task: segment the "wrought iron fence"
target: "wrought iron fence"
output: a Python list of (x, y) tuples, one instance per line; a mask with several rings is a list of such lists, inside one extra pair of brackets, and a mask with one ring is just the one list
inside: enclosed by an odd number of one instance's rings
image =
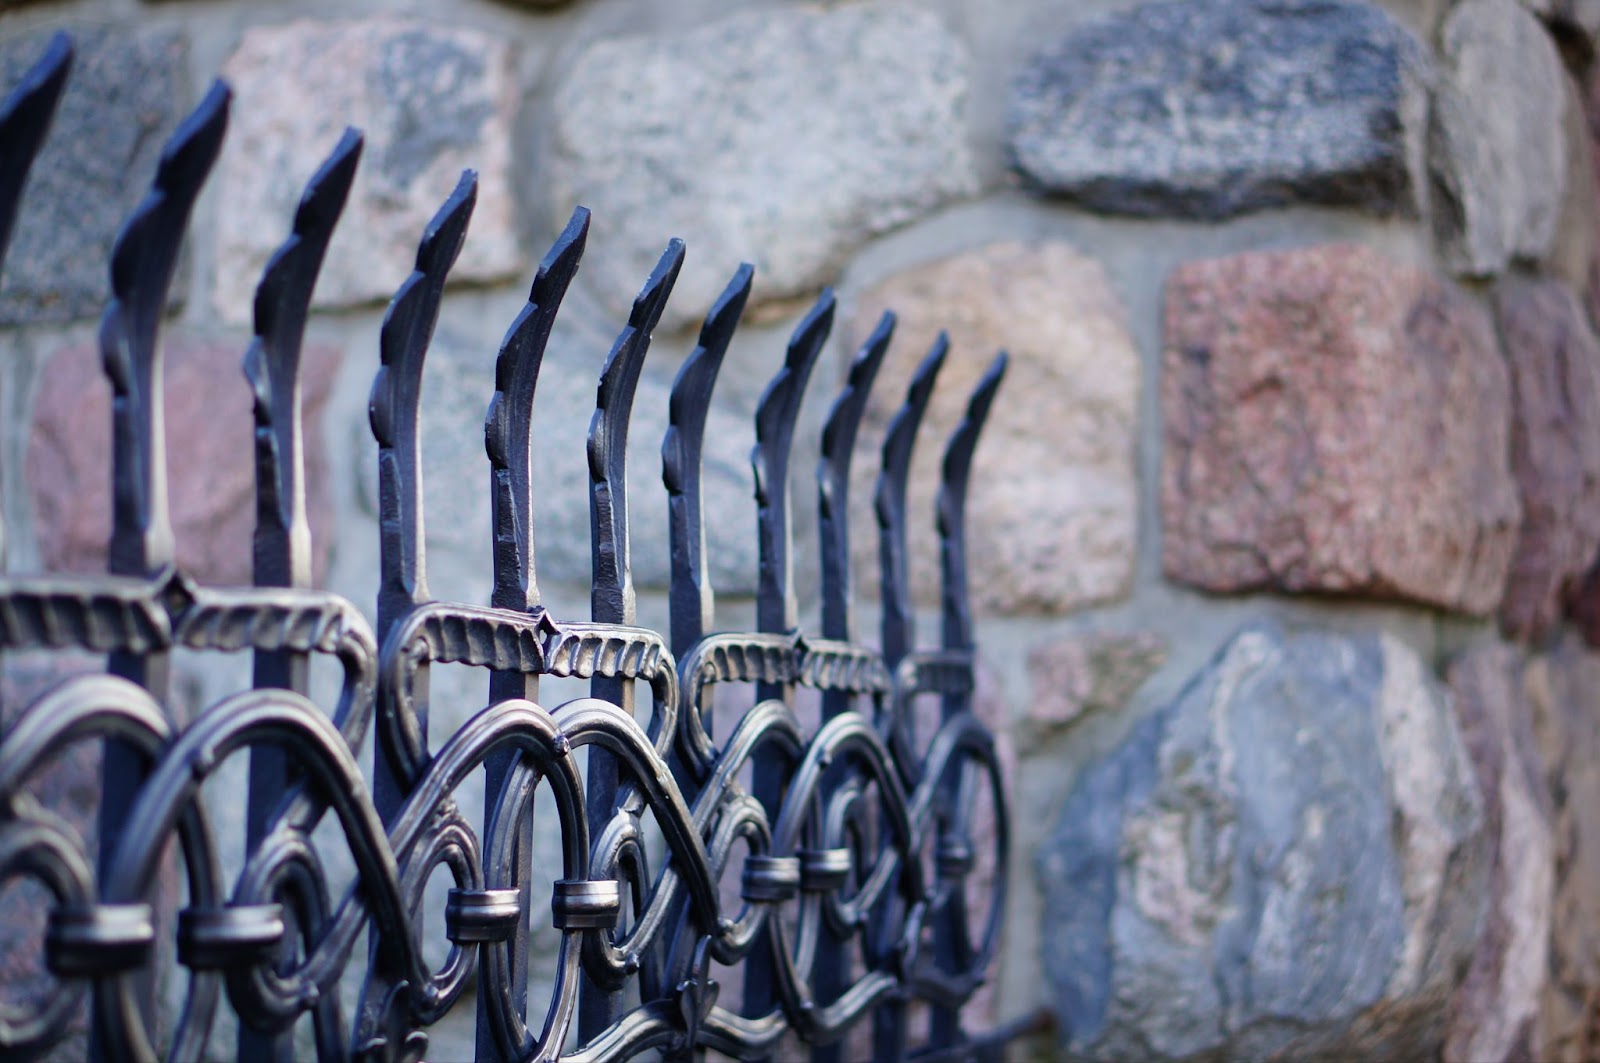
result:
[[(593, 566), (591, 621), (562, 620), (541, 606), (534, 573), (534, 463), (562, 441), (537, 438), (531, 408), (546, 340), (585, 248), (589, 215), (580, 207), (543, 261), (499, 353), (484, 434), (492, 479), (493, 591), (488, 607), (430, 599), (424, 577), (418, 389), (447, 274), (463, 244), (476, 193), (470, 171), (437, 212), (383, 321), (369, 416), (378, 447), (381, 575), (376, 631), (350, 601), (311, 588), (297, 371), (312, 287), (362, 153), (352, 130), (312, 179), (258, 289), (244, 373), (254, 394), (257, 501), (253, 587), (205, 587), (176, 567), (167, 509), (159, 326), (191, 208), (222, 143), (231, 99), (219, 82), (170, 138), (151, 189), (116, 240), (100, 343), (113, 394), (113, 527), (107, 576), (12, 576), (0, 583), (0, 646), (86, 650), (107, 655), (106, 673), (68, 679), (19, 712), (0, 745), (0, 881), (32, 877), (54, 896), (41, 949), (54, 982), (33, 1007), (0, 1010), (0, 1045), (9, 1059), (47, 1054), (88, 997), (91, 1054), (106, 1059), (196, 1059), (219, 1050), (213, 1028), (223, 994), (237, 1015), (239, 1058), (287, 1059), (295, 1024), (309, 1015), (319, 1059), (420, 1059), (433, 1025), (475, 984), (480, 1058), (770, 1056), (791, 1032), (820, 1060), (841, 1058), (845, 1033), (870, 1017), (875, 1058), (968, 1058), (996, 1041), (964, 1032), (960, 1014), (997, 949), (1008, 859), (1004, 786), (991, 734), (975, 718), (963, 513), (973, 449), (1006, 365), (1002, 354), (980, 383), (944, 454), (937, 517), (942, 546), (943, 630), (938, 650), (917, 649), (906, 561), (906, 488), (913, 441), (946, 351), (942, 338), (923, 361), (887, 434), (875, 501), (881, 541), (882, 649), (854, 642), (850, 613), (846, 487), (859, 421), (895, 324), (888, 314), (858, 353), (825, 423), (819, 468), (821, 630), (801, 632), (792, 585), (789, 466), (800, 402), (835, 313), (827, 292), (803, 318), (755, 416), (759, 573), (756, 632), (712, 633), (701, 492), (702, 447), (713, 386), (750, 291), (752, 268), (742, 265), (714, 304), (673, 388), (662, 461), (670, 516), (670, 633), (636, 627), (625, 472), (630, 412), (643, 361), (684, 256), (674, 239), (650, 274), (604, 366), (588, 442)], [(71, 64), (71, 42), (58, 36), (0, 113), (0, 254)], [(30, 776), (69, 745), (104, 742), (98, 851), (29, 794)], [(170, 656), (178, 649), (254, 653), (254, 685), (178, 723), (168, 708)], [(427, 732), (428, 666), (445, 661), (489, 669), (487, 706), (431, 751)], [(230, 885), (221, 870), (217, 829), (200, 789), (230, 755), (250, 757), (244, 865)], [(528, 1019), (530, 883), (554, 878), (550, 918), (561, 935), (550, 999)], [(331, 816), (356, 867), (353, 885), (335, 894), (311, 832)], [(534, 863), (532, 807), (541, 787), (553, 795), (560, 831), (560, 869)], [(170, 928), (155, 916), (161, 855), (177, 840), (186, 900)], [(708, 706), (718, 684), (753, 684), (755, 698), (726, 737), (713, 737)], [(308, 662), (320, 655), (342, 666), (342, 689), (331, 713), (308, 698)], [(547, 711), (536, 699), (539, 676), (587, 678), (592, 694)], [(153, 983), (182, 969), (187, 987), (183, 1009), (159, 1030)], [(452, 793), (480, 769), (489, 782), (481, 834), (458, 808)], [(440, 867), (454, 878), (442, 926), (422, 926), (424, 886)], [(720, 1007), (713, 964), (743, 969), (743, 1007)], [(935, 733), (914, 735), (913, 699), (942, 698)], [(365, 971), (358, 1009), (342, 1014), (338, 983), (349, 967)], [(805, 727), (793, 706), (799, 686), (820, 692), (820, 725)], [(983, 845), (994, 871), (985, 906), (968, 879)], [(926, 1044), (909, 1044), (907, 1013), (915, 1005), (930, 1011)], [(421, 940), (441, 931), (452, 947), (441, 967), (424, 960)], [(989, 837), (975, 837), (970, 810), (981, 799), (995, 809)], [(650, 726), (635, 722), (634, 684), (650, 685)], [(665, 851), (652, 875), (644, 819), (656, 823)], [(371, 790), (357, 761), (370, 725), (374, 751)], [(725, 906), (721, 884), (736, 877), (740, 902)]]

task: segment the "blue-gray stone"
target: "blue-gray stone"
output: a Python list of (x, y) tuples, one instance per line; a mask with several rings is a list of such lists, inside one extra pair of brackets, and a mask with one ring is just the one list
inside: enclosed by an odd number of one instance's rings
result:
[[(0, 324), (63, 322), (95, 318), (102, 312), (109, 293), (109, 257), (118, 230), (148, 188), (164, 141), (188, 107), (187, 41), (179, 32), (74, 32), (75, 61), (49, 136), (30, 174), (0, 284)], [(9, 90), (42, 52), (50, 33), (40, 32), (0, 40), (0, 84)], [(172, 289), (174, 304), (182, 298), (186, 255)]]
[(1009, 115), (1009, 142), (1013, 165), (1030, 185), (1112, 213), (1219, 218), (1295, 201), (1357, 206), (1382, 214), (1415, 212), (1426, 120), (1426, 53), (1418, 41), (1390, 16), (1370, 4), (1345, 0), (1181, 0), (1151, 3), (1080, 26), (1034, 58), (1016, 80)]
[(1448, 698), (1411, 651), (1389, 639), (1255, 628), (1239, 634), (1173, 703), (1145, 721), (1123, 746), (1082, 774), (1037, 862), (1046, 899), (1044, 962), (1068, 1050), (1074, 1058), (1179, 1060), (1209, 1058), (1433, 1056), (1442, 1040), (1453, 979), (1473, 950), (1486, 896), (1487, 867), (1477, 790)]

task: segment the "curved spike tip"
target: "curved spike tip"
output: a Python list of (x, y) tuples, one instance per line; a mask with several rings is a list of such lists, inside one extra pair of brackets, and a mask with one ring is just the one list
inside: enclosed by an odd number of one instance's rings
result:
[(590, 223), (590, 212), (581, 206), (575, 209), (564, 229), (539, 264), (526, 304), (503, 339), (495, 367), (495, 391), (485, 417), (485, 446), (493, 472), (491, 495), (494, 582), (491, 601), (498, 607), (524, 610), (538, 603), (534, 556), (532, 480), (532, 424), (534, 399), (543, 358), (561, 303), (576, 273), (585, 249)]

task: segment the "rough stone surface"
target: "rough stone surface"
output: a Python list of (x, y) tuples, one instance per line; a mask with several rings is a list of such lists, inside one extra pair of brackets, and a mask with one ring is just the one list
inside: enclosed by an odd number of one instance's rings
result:
[(1475, 946), (1489, 878), (1476, 782), (1446, 697), (1412, 651), (1387, 636), (1350, 637), (1255, 628), (1239, 634), (1172, 704), (1140, 724), (1125, 745), (1083, 772), (1036, 864), (1046, 899), (1042, 954), (1070, 1056), (1091, 1059), (1433, 1058), (1441, 1041), (1454, 982)]
[(1550, 655), (1530, 661), (1526, 680), (1537, 746), (1543, 766), (1543, 779), (1553, 803), (1553, 833), (1555, 845), (1555, 889), (1548, 979), (1544, 985), (1541, 1011), (1543, 1058), (1554, 1063), (1582, 1063), (1600, 1056), (1600, 695), (1600, 658), (1569, 636)]
[(665, 320), (671, 326), (699, 320), (741, 259), (756, 264), (755, 303), (797, 296), (828, 282), (860, 243), (977, 188), (976, 172), (966, 141), (964, 110), (969, 62), (964, 46), (932, 15), (897, 3), (818, 8), (790, 7), (738, 15), (687, 31), (599, 41), (579, 58), (555, 99), (549, 159), (553, 213), (562, 219), (578, 201), (594, 209), (595, 233), (584, 269), (589, 285), (613, 310), (623, 313), (670, 235), (685, 238), (689, 255)]
[(1563, 120), (1567, 160), (1563, 199), (1553, 244), (1543, 271), (1578, 293), (1587, 293), (1596, 267), (1596, 252), (1600, 245), (1600, 178), (1582, 88), (1570, 73), (1564, 76), (1565, 111)]
[[(30, 173), (0, 284), (0, 324), (44, 323), (96, 318), (103, 310), (109, 294), (109, 258), (116, 234), (149, 186), (163, 142), (185, 112), (189, 99), (186, 38), (177, 32), (89, 31), (74, 32), (75, 60), (50, 133)], [(0, 83), (8, 91), (42, 54), (50, 33), (40, 32), (0, 40)], [(173, 287), (175, 302), (185, 286), (181, 272)]]
[[(240, 585), (251, 583), (251, 539), (255, 525), (254, 428), (251, 391), (240, 370), (246, 342), (220, 342), (179, 334), (165, 340), (165, 406), (169, 504), (179, 564), (203, 583)], [(56, 352), (42, 369), (26, 457), (26, 470), (41, 561), (51, 571), (104, 572), (111, 525), (111, 394), (96, 349), (76, 345)], [(309, 343), (303, 352), (302, 373), (308, 516), (312, 532), (314, 574), (320, 579), (332, 544), (333, 512), (320, 420), (341, 357), (338, 349)]]
[(1356, 206), (1384, 213), (1413, 212), (1426, 108), (1424, 51), (1412, 35), (1379, 9), (1364, 3), (1285, 4), (1268, 0), (1162, 0), (1085, 24), (1032, 60), (1015, 83), (1009, 118), (1012, 164), (1032, 184), (1107, 212), (1219, 218), (1264, 207), (1303, 201)]
[(1521, 687), (1521, 671), (1516, 655), (1505, 645), (1487, 644), (1470, 651), (1451, 665), (1447, 674), (1464, 740), (1476, 772), (1492, 857), (1488, 914), (1473, 961), (1455, 997), (1443, 1058), (1454, 1060), (1546, 1060), (1538, 1020), (1547, 975), (1555, 865), (1548, 799), (1532, 732), (1529, 707)]
[(1168, 281), (1162, 402), (1165, 438), (1162, 486), (1165, 572), (1172, 578), (1218, 592), (1262, 589), (1400, 597), (1483, 616), (1497, 607), (1516, 540), (1520, 509), (1510, 464), (1508, 373), (1487, 314), (1464, 294), (1416, 268), (1400, 265), (1364, 247), (1330, 245), (1282, 252), (1260, 252), (1185, 264)]
[[(494, 355), (441, 331), (429, 352), (423, 386), (421, 433), (428, 442), (424, 459), (425, 532), (430, 550), (459, 556), (482, 555), (480, 570), (487, 577), (490, 561), (489, 467), (483, 444), (483, 418), (493, 391)], [(584, 444), (595, 409), (595, 389), (603, 357), (559, 326), (545, 356), (535, 396), (534, 418), (536, 446), (534, 531), (536, 566), (540, 583), (588, 584), (591, 575), (589, 479)], [(751, 419), (714, 403), (707, 421), (704, 490), (711, 582), (717, 593), (753, 592), (758, 573), (754, 491), (748, 456), (754, 439)], [(665, 588), (669, 581), (667, 509), (657, 453), (667, 428), (670, 382), (647, 372), (637, 387), (630, 426), (629, 495), (633, 578), (640, 588)], [(353, 457), (360, 465), (366, 507), (377, 513), (371, 437), (363, 424), (357, 432)], [(440, 585), (439, 596), (455, 596), (464, 592)]]
[(1059, 730), (1092, 713), (1119, 710), (1164, 661), (1168, 650), (1160, 637), (1149, 633), (1128, 634), (1094, 631), (1064, 637), (1034, 647), (1027, 656), (1031, 692), (1025, 721), (1035, 733), (1045, 734)]
[(215, 181), (228, 191), (228, 208), (217, 212), (215, 305), (226, 320), (248, 321), (255, 286), (269, 256), (285, 238), (303, 187), (349, 125), (365, 131), (366, 145), (342, 220), (335, 233), (316, 290), (316, 305), (337, 306), (389, 298), (411, 269), (422, 231), (467, 167), (478, 172), (478, 199), (466, 242), (450, 278), (482, 282), (514, 275), (522, 266), (513, 185), (511, 140), (517, 91), (508, 45), (481, 32), (381, 17), (349, 22), (300, 21), (248, 29), (222, 71), (236, 92), (232, 123)]
[(1564, 69), (1553, 44), (1541, 24), (1513, 0), (1467, 0), (1455, 6), (1440, 30), (1440, 49), (1446, 71), (1436, 91), (1430, 142), (1434, 221), (1446, 258), (1458, 272), (1471, 275), (1493, 274), (1518, 259), (1540, 260), (1552, 249), (1563, 200), (1567, 169), (1563, 114), (1567, 105)]
[(1514, 638), (1543, 639), (1560, 619), (1565, 598), (1575, 592), (1600, 547), (1600, 347), (1576, 298), (1558, 283), (1507, 281), (1496, 292), (1496, 303), (1510, 367), (1513, 394), (1512, 463), (1517, 477), (1524, 516), (1500, 612), (1502, 627)]
[(1058, 612), (1121, 597), (1131, 581), (1137, 526), (1135, 455), (1141, 370), (1122, 307), (1098, 263), (1063, 244), (998, 243), (897, 274), (859, 298), (849, 331), (852, 344), (863, 342), (885, 308), (898, 314), (897, 330), (869, 402), (853, 468), (855, 570), (864, 594), (875, 595), (878, 568), (876, 523), (870, 509), (883, 433), (903, 399), (906, 382), (941, 328), (950, 332), (950, 349), (918, 438), (908, 505), (912, 515), (909, 568), (918, 600), (937, 603), (939, 563), (933, 518), (943, 445), (963, 414), (970, 391), (1002, 347), (1012, 359), (977, 451), (968, 508), (971, 585), (976, 607), (991, 612)]

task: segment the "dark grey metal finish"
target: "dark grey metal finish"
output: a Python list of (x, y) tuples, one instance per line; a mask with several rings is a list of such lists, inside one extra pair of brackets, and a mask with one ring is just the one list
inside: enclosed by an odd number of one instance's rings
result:
[[(816, 637), (802, 630), (794, 596), (789, 464), (802, 402), (835, 315), (829, 292), (803, 318), (755, 417), (759, 561), (756, 632), (713, 633), (701, 475), (710, 398), (751, 290), (753, 269), (741, 265), (715, 304), (673, 388), (663, 459), (672, 564), (669, 636), (636, 626), (626, 477), (629, 424), (643, 362), (684, 258), (674, 239), (645, 283), (600, 375), (588, 446), (594, 563), (590, 620), (558, 619), (540, 603), (535, 568), (536, 470), (576, 449), (575, 440), (538, 438), (532, 410), (544, 349), (587, 242), (589, 214), (580, 207), (543, 261), (486, 386), (485, 440), (493, 518), (493, 590), (488, 605), (433, 600), (427, 590), (420, 463), (422, 370), (450, 270), (466, 239), (477, 187), (469, 171), (423, 232), (415, 264), (384, 316), (369, 415), (377, 447), (381, 539), (376, 631), (350, 602), (310, 588), (298, 359), (314, 283), (361, 157), (361, 135), (349, 131), (311, 181), (258, 290), (243, 383), (255, 394), (257, 495), (254, 587), (206, 588), (175, 567), (166, 504), (158, 327), (188, 215), (222, 142), (230, 97), (220, 83), (172, 136), (151, 190), (117, 242), (101, 339), (113, 391), (115, 521), (107, 576), (13, 576), (0, 580), (0, 646), (103, 652), (108, 673), (68, 680), (19, 712), (0, 744), (0, 879), (31, 877), (54, 896), (41, 951), (57, 981), (30, 1006), (0, 1008), (0, 1054), (23, 1060), (48, 1052), (88, 1002), (96, 1059), (192, 1059), (228, 1052), (212, 1031), (223, 998), (239, 1018), (239, 1058), (289, 1059), (294, 1024), (309, 1016), (319, 1059), (418, 1060), (427, 1052), (427, 1031), (476, 984), (479, 1059), (611, 1060), (639, 1055), (771, 1057), (791, 1032), (824, 1059), (842, 1058), (841, 1039), (871, 1014), (879, 1057), (957, 1059), (988, 1053), (997, 1037), (970, 1037), (959, 1018), (998, 946), (1008, 842), (1004, 787), (991, 736), (972, 713), (974, 638), (966, 583), (964, 507), (974, 448), (1005, 368), (1003, 355), (978, 386), (945, 454), (937, 516), (942, 546), (943, 636), (936, 648), (917, 647), (905, 561), (906, 484), (916, 432), (947, 345), (941, 337), (890, 427), (877, 497), (884, 589), (882, 652), (852, 641), (847, 494), (857, 430), (894, 327), (888, 314), (857, 354), (824, 429), (819, 467), (821, 627)], [(71, 58), (60, 37), (0, 111), (0, 253)], [(106, 746), (99, 852), (28, 793), (30, 775), (75, 744), (100, 742)], [(167, 707), (167, 660), (177, 650), (254, 654), (253, 685), (179, 723)], [(243, 869), (225, 881), (215, 835), (200, 788), (235, 751), (251, 758)], [(437, 661), (488, 670), (486, 706), (457, 731), (428, 742), (428, 667)], [(539, 881), (554, 882), (550, 922), (561, 934), (554, 987), (545, 1001), (528, 1001), (530, 894)], [(561, 866), (534, 862), (532, 811), (541, 787), (554, 799)], [(713, 737), (708, 711), (716, 687), (738, 683), (757, 691), (726, 736)], [(312, 832), (333, 822), (358, 876), (335, 893)], [(308, 662), (320, 654), (342, 667), (343, 687), (331, 712), (308, 699)], [(161, 855), (176, 844), (186, 885), (175, 924), (160, 917)], [(985, 920), (970, 927), (968, 876), (986, 848), (995, 873)], [(489, 778), (482, 831), (462, 817), (453, 793), (478, 770)], [(538, 678), (588, 679), (591, 694), (551, 710), (537, 704)], [(440, 867), (454, 878), (442, 926), (422, 925), (424, 888)], [(156, 1020), (154, 985), (186, 984), (185, 1008), (172, 1024)], [(743, 1006), (721, 1000), (712, 964), (744, 968)], [(915, 735), (910, 713), (921, 695), (942, 699), (937, 731)], [(918, 1001), (933, 1009), (930, 1043), (912, 1048), (906, 1013)], [(821, 692), (821, 724), (803, 725), (792, 704), (801, 686)], [(352, 967), (365, 976), (359, 1007), (346, 1015), (338, 985)], [(424, 960), (420, 942), (443, 935), (452, 949), (438, 970)], [(634, 685), (648, 683), (653, 709), (647, 727), (634, 719)], [(990, 837), (977, 837), (972, 808), (980, 798), (995, 807)], [(375, 738), (371, 791), (357, 758), (370, 727)], [(738, 883), (740, 907), (723, 907), (722, 883)]]

